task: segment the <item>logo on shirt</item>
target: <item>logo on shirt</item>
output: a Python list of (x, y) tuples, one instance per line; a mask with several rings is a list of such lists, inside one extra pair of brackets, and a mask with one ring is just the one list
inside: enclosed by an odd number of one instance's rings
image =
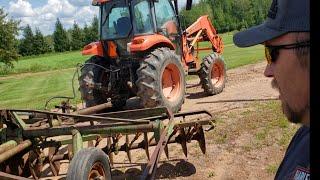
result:
[(303, 167), (298, 167), (295, 171), (293, 176), (293, 180), (309, 180), (310, 178), (310, 173), (309, 169), (301, 168)]

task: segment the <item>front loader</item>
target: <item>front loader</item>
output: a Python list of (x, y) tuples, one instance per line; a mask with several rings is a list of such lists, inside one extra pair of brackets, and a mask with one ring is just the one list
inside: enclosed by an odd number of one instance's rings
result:
[[(81, 74), (79, 78), (80, 90), (82, 98), (86, 103), (86, 107), (90, 107), (110, 101), (114, 107), (120, 109), (126, 105), (126, 100), (137, 95), (140, 99), (142, 108), (148, 108), (160, 106), (165, 106), (174, 112), (178, 112), (185, 100), (186, 80), (186, 75), (198, 75), (203, 89), (207, 95), (213, 95), (222, 92), (225, 85), (226, 77), (226, 67), (221, 55), (223, 51), (223, 43), (207, 16), (202, 16), (189, 27), (183, 30), (180, 23), (180, 18), (178, 15), (178, 4), (177, 0), (95, 0), (91, 3), (100, 8), (100, 24), (99, 28), (100, 40), (89, 44), (84, 47), (82, 54), (91, 56), (82, 67)], [(212, 53), (206, 56), (201, 60), (198, 52), (212, 50)], [(204, 48), (199, 46), (199, 42), (205, 42), (209, 42), (209, 47)], [(190, 9), (192, 1), (187, 0), (187, 8)]]

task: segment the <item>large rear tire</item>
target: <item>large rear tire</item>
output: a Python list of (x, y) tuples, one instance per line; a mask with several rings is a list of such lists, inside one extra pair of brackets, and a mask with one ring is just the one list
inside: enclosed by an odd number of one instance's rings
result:
[(67, 180), (83, 180), (100, 179), (111, 180), (111, 170), (108, 157), (101, 149), (97, 148), (84, 148), (86, 149), (82, 149), (77, 153), (75, 155), (72, 159), (67, 172)]
[(203, 58), (203, 63), (202, 61), (201, 67), (198, 73), (202, 87), (207, 95), (213, 95), (218, 94), (222, 92), (225, 86), (226, 80), (226, 66), (224, 62), (222, 57), (218, 54), (217, 53), (213, 53)]
[[(80, 84), (79, 91), (80, 89), (82, 99), (86, 102), (86, 107), (90, 107), (104, 103), (108, 102), (108, 98), (106, 94), (98, 88), (94, 86), (98, 85), (102, 87), (107, 87), (108, 85), (109, 80), (104, 68), (108, 67), (107, 61), (98, 56), (93, 56), (84, 63), (86, 63), (82, 69), (81, 70), (81, 75), (79, 78), (79, 86)], [(113, 97), (112, 96), (111, 101), (113, 108), (118, 109), (122, 109), (126, 104), (126, 100), (128, 99), (128, 95), (127, 94), (121, 95), (123, 94), (119, 94), (117, 97)]]
[(101, 57), (97, 56), (92, 56), (91, 58), (87, 60), (81, 70), (81, 75), (79, 78), (79, 86), (80, 84), (79, 91), (80, 89), (82, 99), (86, 102), (86, 107), (89, 107), (108, 102), (106, 97), (103, 92), (94, 87), (96, 84), (100, 84), (104, 83), (105, 79), (103, 77), (104, 69), (100, 67), (106, 67), (106, 63)]
[(172, 112), (178, 112), (184, 102), (185, 94), (185, 77), (182, 65), (178, 56), (173, 51), (168, 48), (158, 48), (153, 51), (141, 62), (140, 67), (137, 71), (138, 79), (136, 83), (138, 88), (137, 96), (140, 97), (141, 101), (143, 107), (148, 107), (165, 106), (169, 108)]

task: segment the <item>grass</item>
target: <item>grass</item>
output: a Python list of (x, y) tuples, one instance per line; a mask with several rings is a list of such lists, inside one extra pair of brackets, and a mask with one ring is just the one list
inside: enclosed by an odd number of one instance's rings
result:
[(269, 174), (275, 174), (277, 172), (278, 166), (277, 164), (269, 164), (266, 169)]
[[(38, 109), (43, 109), (46, 102), (50, 97), (57, 96), (73, 96), (72, 89), (72, 79), (75, 69), (68, 69), (66, 70), (61, 70), (53, 71), (38, 73), (26, 76), (18, 77), (10, 77), (0, 81), (0, 108), (15, 108)], [(78, 87), (78, 83), (76, 78), (75, 83), (75, 89), (77, 97), (76, 102), (80, 102)], [(62, 99), (56, 99), (51, 102), (49, 108), (60, 103)]]
[(211, 171), (210, 173), (209, 171), (208, 178), (212, 178), (216, 176), (215, 172), (213, 171)]
[[(37, 57), (25, 57), (14, 63), (15, 67), (12, 69), (6, 72), (0, 67), (0, 79), (0, 108), (38, 108), (43, 109), (46, 100), (54, 96), (72, 96), (72, 91), (71, 82), (72, 76), (75, 70), (75, 66), (79, 63), (83, 63), (88, 57), (82, 56), (80, 52), (74, 51), (75, 52), (70, 52), (41, 55)], [(221, 34), (225, 47), (223, 55), (228, 69), (234, 68), (243, 65), (257, 62), (263, 60), (263, 51), (262, 46), (256, 46), (244, 49), (235, 46), (232, 41), (232, 33)], [(76, 102), (80, 102), (78, 87), (78, 83), (75, 81), (75, 86), (77, 94)], [(200, 54), (200, 57), (205, 56), (208, 52), (205, 52)], [(61, 99), (52, 102), (51, 104), (57, 103), (61, 101)], [(187, 77), (188, 80), (193, 77)], [(207, 44), (201, 44), (202, 46)]]
[(14, 68), (12, 69), (7, 69), (2, 66), (0, 66), (0, 76), (9, 75), (9, 74), (30, 73), (48, 71), (62, 69), (70, 68), (75, 67), (78, 63), (82, 63), (89, 57), (85, 56), (82, 56), (80, 51), (74, 51), (72, 52), (56, 53), (52, 53), (34, 57), (24, 57), (20, 59), (16, 62), (13, 62)]

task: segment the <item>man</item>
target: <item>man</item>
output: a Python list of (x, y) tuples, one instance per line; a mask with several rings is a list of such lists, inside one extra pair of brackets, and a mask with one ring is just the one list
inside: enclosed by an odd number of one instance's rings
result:
[(283, 112), (287, 116), (288, 120), (294, 123), (301, 123), (302, 125), (292, 139), (276, 174), (275, 179), (309, 179), (310, 175), (310, 165), (309, 149), (310, 137), (309, 133), (310, 121), (309, 117), (310, 109), (310, 96), (309, 92), (310, 84), (310, 50), (310, 37), (309, 33), (310, 29), (309, 19), (309, 0), (273, 0), (265, 22), (260, 25), (252, 27), (244, 31), (235, 34), (233, 39), (235, 44), (240, 47), (247, 47), (259, 44), (265, 45), (265, 53), (267, 61), (267, 65), (264, 73), (266, 77), (273, 78), (271, 85), (274, 88), (278, 89), (280, 94), (279, 99), (281, 100)]

